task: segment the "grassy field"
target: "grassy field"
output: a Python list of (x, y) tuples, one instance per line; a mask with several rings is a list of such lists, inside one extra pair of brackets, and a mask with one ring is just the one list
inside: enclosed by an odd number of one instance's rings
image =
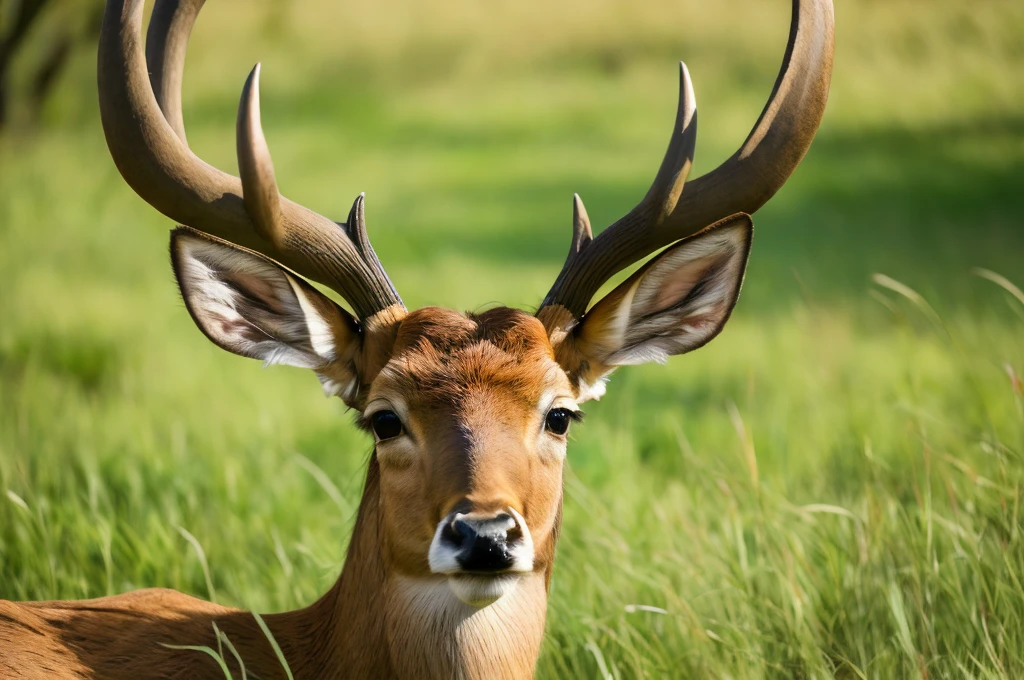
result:
[[(1024, 286), (1024, 5), (997, 0), (839, 0), (838, 47), (830, 109), (809, 157), (781, 194), (755, 217), (758, 229), (743, 297), (726, 331), (707, 348), (663, 366), (622, 369), (574, 435), (567, 468), (565, 517), (539, 678), (782, 677), (821, 678), (1024, 678), (1024, 296), (1013, 285)], [(237, 95), (251, 63), (263, 60), (263, 119), (284, 193), (340, 220), (359, 191), (367, 191), (371, 238), (407, 304), (479, 309), (494, 303), (535, 306), (557, 273), (569, 241), (572, 191), (582, 193), (596, 226), (607, 224), (639, 200), (657, 167), (674, 112), (677, 58), (688, 61), (702, 113), (696, 172), (710, 169), (738, 146), (768, 94), (783, 51), (790, 4), (784, 0), (507, 2), (260, 2), (211, 2), (200, 19), (186, 74), (185, 117), (194, 150), (232, 172)], [(85, 598), (159, 585), (266, 612), (305, 605), (332, 583), (340, 569), (370, 447), (338, 400), (324, 400), (312, 375), (228, 356), (201, 337), (177, 297), (166, 253), (168, 223), (127, 189), (109, 160), (99, 129), (91, 54), (80, 54), (38, 131), (0, 137), (0, 598)], [(978, 266), (1009, 279), (977, 276)]]

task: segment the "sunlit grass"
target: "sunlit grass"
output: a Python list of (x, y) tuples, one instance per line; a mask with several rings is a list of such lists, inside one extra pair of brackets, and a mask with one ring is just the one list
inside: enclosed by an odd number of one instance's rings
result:
[[(810, 156), (783, 192), (759, 214), (750, 273), (735, 316), (721, 338), (692, 356), (620, 372), (573, 436), (566, 479), (565, 520), (539, 672), (542, 677), (1020, 677), (1024, 672), (1024, 552), (1020, 538), (1024, 435), (1024, 305), (1020, 304), (1024, 154), (1023, 9), (1005, 2), (860, 2), (839, 2), (837, 66), (828, 116)], [(313, 376), (225, 355), (197, 333), (175, 292), (166, 252), (166, 223), (127, 189), (109, 160), (96, 119), (90, 59), (83, 56), (64, 83), (42, 131), (0, 139), (0, 548), (0, 598), (82, 598), (159, 585), (266, 612), (305, 605), (327, 589), (339, 573), (370, 446), (338, 402), (323, 400)], [(731, 154), (760, 110), (781, 57), (789, 3), (781, 1), (504, 3), (298, 3), (208, 4), (190, 54), (185, 102), (190, 143), (210, 162), (233, 170), (233, 122), (238, 90), (252, 61), (264, 60), (264, 120), (283, 192), (338, 219), (364, 189), (373, 244), (409, 305), (435, 304), (474, 309), (498, 302), (531, 307), (543, 297), (568, 246), (571, 192), (581, 192), (597, 227), (608, 223), (643, 195), (663, 149), (674, 107), (675, 58), (688, 60), (702, 113), (697, 172)]]

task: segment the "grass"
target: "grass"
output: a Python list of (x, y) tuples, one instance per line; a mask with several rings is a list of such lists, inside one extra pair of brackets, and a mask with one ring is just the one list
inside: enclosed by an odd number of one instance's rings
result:
[[(812, 152), (782, 193), (762, 211), (744, 295), (724, 335), (691, 357), (620, 371), (573, 438), (566, 477), (565, 519), (538, 677), (947, 677), (1012, 678), (1024, 676), (1024, 551), (1020, 504), (1024, 483), (1024, 306), (1006, 284), (1022, 286), (1024, 150), (1024, 8), (997, 0), (910, 2), (839, 2), (837, 63), (829, 112)], [(337, 402), (322, 399), (313, 376), (227, 356), (196, 332), (176, 295), (166, 255), (166, 223), (126, 188), (107, 157), (95, 111), (91, 57), (78, 56), (40, 131), (0, 138), (0, 492), (0, 598), (83, 598), (157, 584), (265, 612), (304, 605), (327, 588), (339, 572), (370, 447)], [(674, 107), (675, 58), (688, 60), (702, 111), (697, 172), (711, 168), (738, 145), (769, 91), (785, 38), (788, 3), (779, 1), (542, 3), (318, 3), (293, 4), (259, 2), (244, 17), (226, 3), (211, 3), (200, 20), (186, 75), (186, 121), (192, 146), (211, 162), (231, 170), (236, 96), (251, 62), (264, 60), (264, 121), (284, 193), (338, 218), (364, 189), (375, 248), (410, 306), (536, 305), (554, 277), (569, 240), (571, 193), (579, 190), (596, 225), (607, 224), (640, 198), (658, 163)], [(1008, 282), (977, 276), (975, 266), (1006, 276)]]

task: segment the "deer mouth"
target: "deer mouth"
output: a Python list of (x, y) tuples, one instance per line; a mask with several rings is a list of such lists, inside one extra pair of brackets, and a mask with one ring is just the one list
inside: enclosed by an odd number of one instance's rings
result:
[(496, 574), (468, 572), (449, 574), (447, 580), (448, 585), (453, 594), (464, 603), (475, 608), (483, 608), (492, 604), (515, 590), (523, 573), (510, 571)]

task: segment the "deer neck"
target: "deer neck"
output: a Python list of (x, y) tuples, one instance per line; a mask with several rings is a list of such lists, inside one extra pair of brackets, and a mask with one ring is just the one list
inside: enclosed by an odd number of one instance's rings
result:
[(283, 615), (271, 628), (281, 631), (281, 643), (287, 658), (297, 660), (294, 677), (366, 677), (483, 679), (532, 678), (545, 624), (549, 572), (525, 576), (514, 591), (482, 610), (468, 606), (456, 598), (443, 577), (411, 578), (390, 570), (384, 555), (385, 538), (380, 523), (379, 469), (374, 457), (369, 466), (367, 481), (342, 574), (330, 591), (309, 608)]

